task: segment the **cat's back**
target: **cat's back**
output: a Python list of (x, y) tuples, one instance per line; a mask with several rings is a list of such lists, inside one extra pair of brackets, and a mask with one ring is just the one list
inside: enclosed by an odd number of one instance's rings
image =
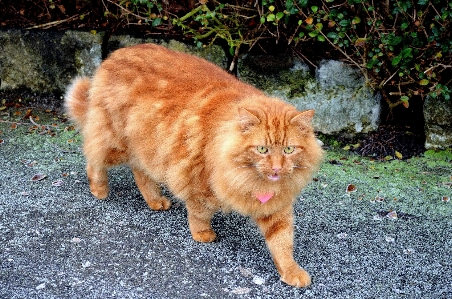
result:
[(91, 106), (96, 106), (107, 111), (112, 123), (119, 128), (126, 126), (131, 119), (140, 119), (151, 124), (166, 121), (174, 124), (184, 114), (186, 118), (195, 117), (213, 116), (214, 111), (217, 117), (224, 117), (233, 102), (246, 98), (250, 98), (256, 95), (260, 96), (264, 94), (250, 85), (241, 82), (235, 77), (214, 64), (196, 56), (171, 50), (157, 44), (142, 44), (120, 49), (112, 53), (100, 66), (93, 77), (90, 92), (90, 98)]
[(153, 44), (141, 44), (139, 45), (119, 49), (114, 52), (102, 63), (94, 77), (97, 85), (104, 85), (115, 88), (115, 86), (121, 87), (128, 86), (138, 88), (140, 84), (148, 90), (152, 89), (156, 91), (165, 91), (166, 87), (171, 88), (175, 93), (195, 91), (208, 85), (223, 84), (230, 84), (234, 85), (239, 82), (237, 79), (219, 67), (212, 63), (192, 55), (171, 50), (159, 45)]

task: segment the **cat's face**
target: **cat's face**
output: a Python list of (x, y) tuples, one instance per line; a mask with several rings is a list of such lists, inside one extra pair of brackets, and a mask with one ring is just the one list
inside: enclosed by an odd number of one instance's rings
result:
[(320, 149), (312, 132), (312, 128), (310, 123), (314, 114), (313, 110), (301, 112), (295, 110), (277, 111), (254, 110), (243, 108), (239, 109), (240, 121), (240, 128), (242, 136), (241, 145), (241, 154), (237, 156), (233, 159), (247, 169), (247, 173), (254, 172), (256, 179), (273, 184), (293, 179), (294, 173), (304, 173), (306, 169), (311, 168), (313, 162), (310, 156), (313, 150), (319, 151)]

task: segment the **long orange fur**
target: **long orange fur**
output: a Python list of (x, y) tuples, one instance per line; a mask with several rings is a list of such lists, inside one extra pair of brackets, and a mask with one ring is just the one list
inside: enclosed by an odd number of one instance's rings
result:
[[(233, 210), (254, 219), (261, 231), (283, 282), (298, 287), (307, 287), (311, 281), (309, 274), (296, 263), (293, 257), (293, 203), (322, 160), (323, 153), (315, 138), (311, 124), (314, 111), (297, 111), (295, 107), (275, 98), (271, 98), (255, 88), (238, 80), (210, 62), (152, 44), (145, 44), (117, 50), (102, 63), (92, 78), (76, 78), (68, 88), (65, 99), (68, 114), (81, 130), (84, 140), (83, 148), (87, 163), (86, 169), (92, 194), (101, 200), (109, 195), (107, 170), (116, 165), (125, 163), (131, 167), (137, 185), (151, 210), (165, 210), (170, 208), (171, 202), (161, 194), (160, 185), (165, 184), (174, 195), (186, 203), (189, 226), (193, 239), (200, 242), (212, 242), (216, 237), (210, 223), (215, 212)], [(266, 194), (270, 199), (263, 204), (258, 198), (260, 194)]]

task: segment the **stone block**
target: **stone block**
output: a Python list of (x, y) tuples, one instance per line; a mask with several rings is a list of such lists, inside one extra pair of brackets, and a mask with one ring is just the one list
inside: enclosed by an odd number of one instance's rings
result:
[(152, 43), (161, 45), (170, 49), (194, 55), (205, 59), (214, 63), (224, 69), (226, 69), (228, 65), (228, 59), (224, 51), (221, 47), (216, 45), (212, 45), (208, 47), (203, 48), (199, 48), (176, 40), (169, 40), (157, 39), (134, 37), (130, 35), (112, 35), (108, 42), (108, 52), (110, 53), (117, 49), (134, 45), (145, 43)]
[(320, 132), (327, 134), (346, 132), (347, 133), (366, 133), (378, 128), (380, 117), (380, 94), (375, 92), (366, 85), (365, 80), (358, 70), (338, 61), (323, 61), (313, 75), (308, 66), (295, 57), (287, 56), (248, 55), (240, 60), (238, 66), (239, 78), (265, 91), (268, 95), (278, 97), (294, 105), (300, 110), (309, 109), (316, 109), (316, 114), (313, 121), (315, 129)]
[(62, 94), (70, 80), (77, 75), (90, 75), (100, 63), (102, 58), (102, 51), (103, 33), (98, 33), (71, 31), (32, 31), (10, 30), (0, 30), (0, 68), (1, 90), (12, 90), (23, 89), (39, 93), (45, 93)]
[(424, 103), (424, 110), (423, 108), (425, 123), (425, 132), (426, 136), (425, 147), (427, 149), (443, 149), (452, 147), (452, 101), (448, 101), (438, 98), (427, 97)]

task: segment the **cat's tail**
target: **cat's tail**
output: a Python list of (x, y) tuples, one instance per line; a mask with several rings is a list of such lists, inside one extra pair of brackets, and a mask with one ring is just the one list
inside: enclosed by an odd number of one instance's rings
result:
[(71, 120), (75, 122), (77, 126), (81, 129), (85, 123), (85, 120), (88, 108), (88, 95), (91, 84), (89, 77), (78, 77), (70, 84), (66, 92), (65, 97), (65, 104), (64, 102), (66, 112)]

